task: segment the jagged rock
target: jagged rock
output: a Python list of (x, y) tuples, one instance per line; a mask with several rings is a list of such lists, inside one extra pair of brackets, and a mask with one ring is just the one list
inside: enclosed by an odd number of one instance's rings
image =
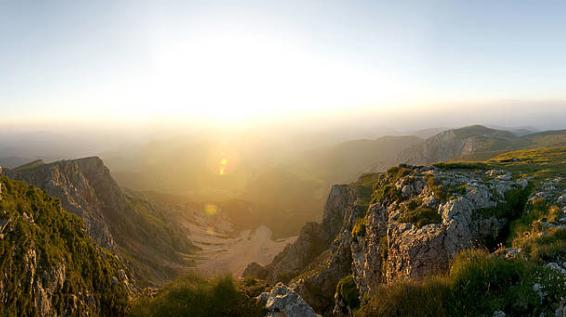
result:
[(536, 283), (532, 285), (532, 289), (539, 297), (541, 302), (543, 302), (546, 295), (546, 294), (544, 291), (543, 285), (540, 284), (540, 283)]
[(547, 267), (557, 272), (562, 274), (565, 278), (566, 276), (566, 268), (563, 267), (559, 264), (554, 262), (550, 262), (546, 264)]
[[(399, 204), (391, 203), (386, 206), (378, 204), (370, 206), (367, 215), (366, 236), (357, 239), (352, 248), (353, 267), (354, 277), (361, 292), (368, 292), (380, 283), (392, 283), (397, 280), (409, 278), (418, 279), (430, 274), (446, 272), (450, 262), (459, 251), (476, 245), (482, 241), (493, 241), (500, 233), (507, 221), (493, 217), (479, 216), (479, 210), (496, 207), (508, 190), (522, 187), (521, 185), (501, 179), (495, 179), (484, 181), (481, 174), (460, 175), (454, 172), (444, 172), (436, 171), (434, 177), (451, 186), (466, 185), (466, 192), (462, 195), (457, 195), (438, 205), (437, 211), (442, 217), (441, 223), (427, 225), (420, 228), (399, 221), (399, 216), (402, 212)], [(406, 181), (418, 184), (412, 192), (413, 195), (404, 199), (427, 201), (435, 189), (423, 187), (425, 177), (416, 174), (398, 180), (397, 184), (404, 182), (405, 186), (409, 186)], [(493, 196), (492, 189), (498, 194)]]
[(276, 256), (271, 264), (266, 267), (268, 273), (266, 278), (268, 282), (273, 283), (281, 281), (287, 282), (299, 273), (304, 268), (326, 248), (327, 235), (322, 226), (317, 223), (307, 223), (302, 229), (295, 243), (288, 245), (280, 254)]
[(280, 281), (287, 282), (298, 274), (327, 248), (340, 230), (345, 219), (349, 220), (350, 210), (354, 207), (354, 203), (357, 198), (354, 191), (346, 185), (334, 185), (331, 190), (325, 207), (322, 224), (314, 223), (307, 223), (302, 229), (297, 239), (293, 244), (289, 245), (278, 255), (274, 259), (271, 264), (267, 265), (265, 268), (268, 272), (266, 280), (273, 284)]
[(497, 310), (493, 312), (493, 317), (504, 317), (508, 315), (504, 313), (506, 312), (499, 310)]
[(324, 314), (331, 312), (335, 304), (333, 296), (335, 292), (337, 284), (341, 278), (351, 273), (351, 254), (350, 250), (351, 234), (349, 230), (344, 230), (333, 243), (331, 248), (315, 259), (304, 271), (304, 272), (290, 282), (290, 286), (308, 302), (315, 310)]
[(502, 310), (497, 310), (496, 312), (495, 310), (492, 316), (495, 317), (504, 317), (506, 316), (505, 312), (501, 311)]
[[(329, 210), (325, 211), (325, 224), (332, 223), (331, 230), (324, 225), (309, 224), (303, 230), (308, 229), (289, 250), (285, 250), (274, 263), (265, 267), (273, 274), (273, 267), (280, 271), (282, 263), (293, 263), (289, 257), (300, 258), (300, 265), (295, 265), (292, 269), (301, 271), (288, 283), (299, 295), (317, 311), (327, 316), (333, 314), (338, 315), (347, 311), (339, 298), (331, 298), (327, 294), (333, 294), (337, 283), (342, 277), (352, 274), (360, 295), (371, 294), (382, 284), (390, 284), (404, 280), (418, 280), (435, 273), (445, 274), (455, 256), (465, 249), (477, 247), (493, 250), (498, 249), (498, 254), (509, 259), (521, 256), (521, 249), (505, 249), (498, 243), (507, 229), (516, 208), (523, 208), (527, 199), (526, 194), (530, 189), (528, 178), (514, 179), (513, 175), (504, 171), (495, 170), (487, 172), (481, 169), (460, 168), (456, 165), (445, 168), (404, 166), (382, 175), (373, 186), (372, 202), (367, 208), (358, 202), (363, 201), (354, 190), (340, 189), (344, 196), (341, 202), (334, 194), (332, 206), (340, 206), (332, 210), (332, 221), (328, 221)], [(538, 188), (538, 193), (529, 197), (530, 202), (542, 198), (550, 202), (556, 200), (558, 183), (553, 181), (545, 188), (552, 191)], [(318, 236), (322, 242), (327, 241), (325, 249), (313, 256), (302, 258), (311, 245), (313, 228), (320, 229)], [(425, 222), (419, 223), (420, 211)], [(553, 229), (561, 226), (553, 223)], [(542, 287), (539, 291), (544, 295)]]
[(65, 209), (81, 217), (85, 223), (90, 234), (100, 245), (109, 248), (113, 247), (115, 243), (108, 224), (107, 219), (112, 217), (112, 213), (124, 208), (123, 204), (122, 192), (118, 186), (111, 177), (109, 171), (98, 157), (92, 157), (83, 159), (57, 162), (49, 164), (34, 164), (33, 168), (25, 168), (5, 171), (8, 177), (20, 180), (39, 187), (46, 191), (49, 195), (60, 199)]
[(365, 293), (379, 284), (385, 282), (384, 268), (386, 264), (385, 253), (388, 249), (387, 232), (387, 224), (388, 214), (386, 208), (382, 205), (378, 203), (369, 207), (367, 219), (368, 223), (363, 234), (356, 237), (351, 245), (352, 261), (352, 267), (354, 279), (361, 293)]
[(290, 288), (286, 286), (282, 283), (278, 283), (272, 288), (270, 292), (264, 292), (257, 297), (258, 301), (265, 304), (265, 308), (269, 311), (266, 316), (271, 317), (279, 316), (292, 317), (314, 317), (318, 316), (312, 308), (295, 292)]

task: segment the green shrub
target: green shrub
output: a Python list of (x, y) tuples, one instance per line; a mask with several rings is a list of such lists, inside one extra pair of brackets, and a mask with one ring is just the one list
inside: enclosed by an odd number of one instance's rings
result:
[(394, 185), (388, 183), (384, 185), (377, 188), (373, 193), (371, 199), (371, 203), (381, 202), (388, 201), (393, 201), (400, 198), (400, 194), (398, 190), (396, 189)]
[(521, 240), (524, 235), (533, 233), (534, 226), (542, 220), (555, 221), (560, 211), (558, 206), (548, 205), (545, 200), (540, 198), (531, 201), (523, 214), (512, 222), (510, 228), (510, 240)]
[(420, 228), (428, 224), (435, 223), (439, 223), (442, 221), (442, 217), (434, 210), (430, 208), (426, 207), (418, 207), (413, 210), (409, 210), (404, 212), (399, 219), (399, 221), (407, 223), (412, 223), (419, 228)]
[(336, 292), (341, 299), (342, 299), (348, 308), (354, 309), (360, 306), (359, 293), (357, 287), (355, 283), (352, 275), (348, 275), (339, 281), (336, 288)]
[(359, 236), (363, 237), (365, 234), (367, 222), (367, 218), (363, 217), (364, 218), (360, 218), (356, 219), (356, 221), (352, 229), (352, 237), (354, 238), (361, 237)]
[(390, 168), (387, 172), (384, 181), (387, 183), (383, 183), (375, 188), (371, 197), (371, 203), (390, 201), (396, 200), (400, 198), (400, 192), (395, 188), (394, 184), (401, 178), (406, 176), (410, 174), (412, 170), (411, 168), (402, 164), (398, 166)]
[(526, 189), (519, 188), (511, 189), (505, 193), (505, 202), (498, 205), (498, 206), (491, 208), (485, 208), (479, 210), (480, 214), (485, 217), (490, 217), (494, 216), (498, 218), (516, 219), (518, 217), (522, 215), (525, 209), (531, 189), (530, 185)]
[(356, 316), (403, 316), (426, 317), (440, 317), (447, 316), (447, 311), (449, 292), (449, 288), (444, 278), (429, 278), (421, 282), (402, 282), (394, 284), (390, 286), (381, 286), (373, 296), (370, 296), (367, 304), (363, 306)]
[(553, 260), (558, 258), (562, 258), (566, 256), (566, 228), (549, 228), (544, 231), (544, 234), (539, 228), (533, 228), (533, 230), (522, 236), (518, 237), (513, 240), (513, 245), (518, 248), (522, 249), (524, 254), (530, 259), (535, 261), (542, 260)]
[[(480, 250), (469, 250), (461, 253), (454, 261), (448, 276), (432, 276), (420, 281), (402, 282), (380, 287), (375, 294), (371, 294), (367, 304), (363, 306), (358, 315), (363, 316), (492, 316), (494, 311), (501, 310), (511, 316), (529, 316), (550, 315), (554, 313), (556, 303), (566, 296), (566, 281), (564, 277), (548, 268), (525, 260), (508, 260), (494, 256)], [(533, 287), (538, 282), (545, 295), (542, 299)]]
[(141, 298), (137, 300), (132, 307), (130, 312), (130, 316), (161, 316), (165, 317), (169, 316), (214, 317), (218, 316), (241, 317), (245, 317), (262, 316), (263, 309), (251, 299), (245, 296), (239, 287), (230, 276), (216, 278), (211, 280), (205, 279), (195, 274), (190, 274), (168, 285), (154, 298)]
[[(450, 314), (454, 316), (472, 316), (491, 315), (494, 310), (501, 310), (512, 316), (537, 316), (541, 314), (554, 312), (554, 308), (550, 304), (559, 302), (560, 297), (566, 296), (566, 282), (563, 277), (549, 269), (524, 260), (516, 260), (510, 261), (499, 257), (491, 256), (485, 252), (476, 250), (463, 252), (455, 261), (450, 272), (451, 295), (450, 304)], [(538, 283), (543, 285), (546, 297), (542, 300), (532, 286)]]

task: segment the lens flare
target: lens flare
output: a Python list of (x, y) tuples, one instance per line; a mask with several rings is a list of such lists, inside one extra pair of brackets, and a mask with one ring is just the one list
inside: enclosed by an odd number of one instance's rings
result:
[(224, 175), (226, 167), (228, 163), (228, 160), (226, 158), (222, 158), (219, 163), (219, 175)]
[(216, 215), (218, 211), (218, 207), (216, 205), (212, 204), (206, 204), (204, 208), (204, 211), (207, 216), (212, 216)]

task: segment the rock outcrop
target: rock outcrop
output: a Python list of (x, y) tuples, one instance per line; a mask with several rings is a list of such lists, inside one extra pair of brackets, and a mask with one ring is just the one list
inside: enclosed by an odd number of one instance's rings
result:
[[(387, 197), (370, 205), (364, 218), (360, 220), (365, 224), (362, 230), (357, 232), (352, 247), (353, 275), (361, 292), (369, 292), (381, 283), (393, 283), (399, 280), (417, 280), (431, 274), (446, 272), (452, 260), (461, 250), (474, 247), (496, 248), (494, 244), (508, 224), (514, 208), (522, 208), (526, 200), (525, 192), (527, 183), (521, 179), (516, 180), (481, 170), (476, 171), (446, 170), (428, 167), (406, 168), (406, 176), (388, 175), (383, 181), (392, 183), (391, 191), (394, 197)], [(508, 196), (513, 192), (516, 205), (509, 206)], [(494, 177), (485, 177), (491, 173)]]
[[(302, 229), (295, 243), (288, 246), (278, 255), (274, 259), (271, 263), (263, 269), (267, 272), (264, 279), (272, 283), (280, 281), (286, 282), (297, 275), (309, 265), (313, 259), (319, 256), (322, 252), (328, 248), (335, 237), (342, 227), (343, 221), (348, 218), (344, 211), (353, 208), (356, 198), (355, 191), (346, 185), (334, 185), (331, 190), (324, 211), (322, 224), (312, 222), (305, 225)], [(253, 264), (246, 269), (244, 276), (249, 275), (254, 275), (249, 272), (261, 270), (257, 266), (257, 264)]]
[(282, 316), (289, 317), (314, 317), (318, 316), (310, 306), (295, 292), (282, 283), (279, 283), (273, 287), (270, 292), (264, 292), (257, 297), (258, 301), (265, 305), (268, 312), (267, 317), (278, 317)]
[(144, 200), (124, 192), (118, 185), (101, 159), (97, 157), (55, 162), (46, 164), (40, 161), (30, 163), (12, 170), (5, 170), (6, 175), (11, 178), (21, 180), (41, 188), (51, 196), (59, 199), (65, 209), (80, 217), (85, 222), (88, 233), (100, 246), (110, 249), (124, 258), (133, 259), (129, 264), (137, 279), (157, 284), (176, 275), (178, 270), (187, 265), (182, 254), (189, 253), (194, 249), (191, 243), (186, 237), (186, 232), (159, 208)]
[[(382, 174), (376, 174), (371, 181), (361, 179), (354, 184), (334, 186), (330, 194), (321, 224), (311, 223), (305, 226), (296, 242), (285, 249), (271, 264), (261, 268), (262, 276), (270, 283), (284, 281), (319, 313), (328, 316), (351, 309), (334, 293), (339, 280), (351, 274), (360, 295), (374, 293), (379, 286), (409, 280), (417, 281), (433, 274), (445, 274), (449, 269), (452, 261), (461, 251), (471, 248), (481, 248), (493, 251), (499, 250), (513, 220), (523, 214), (531, 200), (541, 196), (562, 208), (566, 204), (560, 192), (549, 193), (553, 190), (561, 187), (550, 181), (534, 187), (529, 177), (515, 175), (503, 169), (489, 168), (485, 165), (463, 164), (456, 163), (433, 166), (416, 166), (402, 165)], [(557, 215), (553, 221), (542, 226), (565, 226), (560, 223), (562, 216)], [(516, 257), (522, 250), (510, 251)], [(539, 193), (532, 188), (541, 188)]]
[(9, 177), (27, 182), (43, 189), (51, 196), (59, 198), (65, 209), (75, 214), (83, 219), (91, 236), (102, 246), (112, 248), (115, 242), (109, 227), (110, 220), (118, 218), (117, 212), (125, 207), (125, 200), (121, 190), (111, 176), (109, 171), (100, 159), (95, 157), (69, 161), (63, 161), (51, 164), (45, 164), (41, 161), (33, 162), (6, 172)]

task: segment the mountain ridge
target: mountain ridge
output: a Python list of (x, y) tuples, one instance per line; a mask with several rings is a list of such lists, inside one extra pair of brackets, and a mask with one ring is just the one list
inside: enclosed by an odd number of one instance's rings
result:
[(3, 273), (0, 277), (0, 314), (6, 316), (76, 316), (81, 315), (104, 316), (125, 315), (130, 297), (138, 291), (129, 278), (130, 271), (115, 255), (97, 245), (88, 234), (81, 219), (63, 209), (60, 202), (36, 187), (1, 176), (0, 181), (0, 269)]
[(138, 198), (125, 194), (111, 175), (109, 170), (99, 157), (94, 156), (73, 160), (66, 160), (43, 164), (28, 164), (12, 170), (5, 170), (5, 174), (11, 178), (21, 180), (45, 190), (48, 194), (61, 200), (63, 207), (84, 220), (89, 233), (99, 245), (110, 249), (123, 257), (129, 264), (136, 278), (155, 284), (175, 276), (187, 263), (181, 254), (193, 252), (194, 248), (181, 229), (160, 210)]

